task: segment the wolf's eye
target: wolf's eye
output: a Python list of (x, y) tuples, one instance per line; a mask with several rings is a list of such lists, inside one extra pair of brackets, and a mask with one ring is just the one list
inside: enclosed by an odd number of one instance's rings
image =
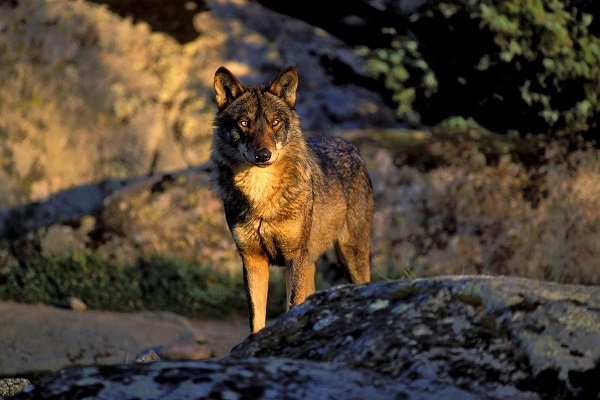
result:
[(244, 119), (243, 119), (238, 122), (238, 123), (240, 127), (247, 128), (249, 125), (249, 121)]
[(281, 121), (280, 119), (276, 118), (272, 121), (272, 126), (275, 127), (279, 125)]

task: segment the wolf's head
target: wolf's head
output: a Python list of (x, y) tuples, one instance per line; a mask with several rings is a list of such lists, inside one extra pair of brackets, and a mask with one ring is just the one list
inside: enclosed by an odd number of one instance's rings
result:
[(221, 67), (216, 71), (214, 79), (214, 87), (218, 111), (215, 121), (215, 129), (213, 143), (213, 149), (218, 151), (220, 157), (226, 158), (230, 161), (245, 162), (261, 167), (269, 166), (277, 160), (285, 146), (293, 135), (301, 135), (297, 113), (294, 108), (298, 83), (298, 75), (294, 67), (289, 66), (285, 69), (267, 85), (257, 86), (244, 86), (226, 67)]

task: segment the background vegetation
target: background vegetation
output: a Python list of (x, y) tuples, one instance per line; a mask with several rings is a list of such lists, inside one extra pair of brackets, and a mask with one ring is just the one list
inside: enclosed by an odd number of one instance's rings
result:
[(382, 80), (391, 91), (399, 116), (431, 126), (451, 117), (471, 118), (491, 131), (560, 136), (571, 136), (584, 133), (597, 138), (600, 116), (600, 20), (590, 1), (536, 0), (479, 1), (469, 0), (450, 1), (431, 1), (411, 15), (397, 19), (397, 23), (382, 30), (390, 44), (374, 49), (363, 47), (361, 51), (368, 59), (364, 68), (373, 76)]
[[(189, 263), (174, 257), (156, 256), (148, 260), (141, 260), (136, 264), (122, 264), (110, 262), (92, 252), (55, 255), (29, 259), (19, 268), (0, 268), (0, 299), (31, 303), (42, 303), (58, 305), (65, 305), (68, 297), (80, 298), (89, 308), (127, 312), (143, 310), (168, 311), (195, 318), (221, 318), (236, 314), (244, 314), (248, 311), (241, 272), (232, 273)], [(269, 284), (268, 317), (278, 316), (285, 311), (285, 284), (281, 274), (273, 273)]]
[(377, 148), (367, 151), (373, 161), (372, 174), (376, 195), (377, 211), (375, 216), (373, 272), (381, 277), (428, 276), (459, 274), (513, 275), (565, 283), (600, 284), (600, 270), (598, 262), (600, 255), (600, 153), (591, 146), (569, 151), (560, 143), (523, 140), (503, 137), (478, 131), (427, 134), (413, 146), (405, 143), (401, 146), (389, 143), (395, 137), (383, 136), (381, 147), (398, 149), (390, 153)]
[[(508, 274), (565, 283), (600, 284), (600, 158), (596, 143), (600, 106), (600, 19), (591, 1), (454, 0), (428, 2), (414, 14), (385, 21), (378, 46), (360, 48), (365, 70), (385, 85), (400, 119), (420, 129), (335, 132), (356, 142), (367, 159), (376, 195), (372, 267), (374, 280), (454, 274)], [(177, 170), (198, 164), (207, 159), (213, 113), (211, 81), (216, 65), (232, 59), (245, 39), (270, 62), (289, 59), (285, 44), (273, 44), (254, 31), (251, 35), (238, 21), (222, 26), (202, 18), (204, 36), (180, 41), (146, 23), (115, 14), (101, 2), (19, 1), (19, 7), (0, 10), (0, 208), (42, 199), (55, 191), (85, 183)], [(218, 204), (203, 182), (177, 179), (172, 183), (125, 191), (106, 200), (103, 214), (39, 229), (14, 242), (0, 242), (0, 299), (61, 304), (67, 296), (81, 297), (90, 307), (124, 311), (140, 309), (167, 310), (195, 317), (210, 317), (246, 311), (241, 275), (229, 268), (240, 266)], [(331, 253), (319, 262), (320, 289), (343, 280)], [(274, 271), (270, 288), (270, 316), (283, 312), (285, 284)], [(76, 251), (58, 251), (71, 245)]]

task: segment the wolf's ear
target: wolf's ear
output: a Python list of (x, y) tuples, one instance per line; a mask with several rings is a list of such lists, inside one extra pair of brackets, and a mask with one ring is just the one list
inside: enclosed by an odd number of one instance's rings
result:
[(219, 109), (221, 109), (231, 101), (238, 97), (246, 91), (240, 81), (226, 68), (222, 66), (215, 72), (214, 83), (214, 88), (216, 95), (216, 101)]
[(296, 99), (296, 92), (298, 85), (298, 75), (296, 69), (292, 66), (288, 66), (269, 84), (269, 91), (281, 98), (291, 107), (294, 107)]

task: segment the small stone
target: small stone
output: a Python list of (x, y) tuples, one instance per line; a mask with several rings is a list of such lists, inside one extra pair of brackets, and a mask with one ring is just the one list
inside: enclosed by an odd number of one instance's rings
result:
[(206, 345), (195, 343), (180, 343), (167, 346), (162, 346), (156, 349), (156, 353), (161, 359), (178, 360), (202, 360), (211, 358), (213, 355), (212, 349)]
[(419, 324), (413, 328), (413, 335), (417, 337), (426, 336), (432, 335), (433, 333), (430, 328), (423, 324)]
[(81, 299), (71, 296), (66, 299), (67, 307), (70, 309), (77, 312), (82, 312), (87, 310), (87, 305)]
[(155, 348), (151, 348), (149, 349), (144, 351), (135, 357), (135, 358), (134, 362), (139, 363), (147, 363), (161, 360), (161, 358), (157, 353)]
[(31, 385), (30, 380), (23, 378), (7, 378), (3, 379), (0, 379), (0, 398), (14, 396), (20, 392), (26, 390), (27, 386)]

